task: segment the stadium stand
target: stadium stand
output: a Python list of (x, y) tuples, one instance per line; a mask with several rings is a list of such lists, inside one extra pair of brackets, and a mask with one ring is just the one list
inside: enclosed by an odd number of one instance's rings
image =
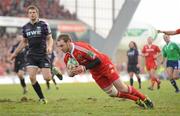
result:
[(74, 13), (71, 14), (70, 11), (65, 8), (64, 7), (63, 5), (59, 5), (60, 1), (61, 0), (6, 0), (2, 2), (1, 1), (0, 8), (0, 16), (13, 16), (24, 17), (27, 6), (32, 4), (38, 6), (40, 11), (40, 18), (43, 17), (43, 18), (52, 19), (59, 19), (64, 20), (66, 19), (71, 20), (75, 20), (76, 18), (76, 14)]

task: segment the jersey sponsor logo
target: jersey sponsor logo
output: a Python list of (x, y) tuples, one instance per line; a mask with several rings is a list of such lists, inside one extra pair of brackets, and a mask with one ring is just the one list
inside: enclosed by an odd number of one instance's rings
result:
[(41, 33), (41, 27), (39, 26), (37, 26), (35, 30), (33, 30), (27, 31), (26, 29), (26, 36), (28, 37), (32, 36), (36, 36), (39, 35), (37, 36), (41, 35), (42, 31)]
[(27, 37), (37, 35), (41, 35), (41, 31), (37, 30), (33, 30), (33, 31), (26, 32)]
[(134, 50), (129, 52), (128, 51), (128, 56), (134, 56), (135, 55), (135, 51)]
[(155, 50), (151, 48), (150, 48), (145, 50), (148, 52), (153, 52)]

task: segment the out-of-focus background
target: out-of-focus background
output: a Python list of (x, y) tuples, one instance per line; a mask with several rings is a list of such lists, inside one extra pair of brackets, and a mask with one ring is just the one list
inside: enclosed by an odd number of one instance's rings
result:
[[(85, 41), (91, 44), (99, 50), (109, 55), (112, 59), (113, 63), (115, 63), (117, 69), (126, 80), (128, 80), (126, 69), (126, 51), (127, 51), (129, 42), (133, 41), (137, 42), (138, 48), (140, 52), (143, 45), (146, 44), (146, 40), (148, 36), (152, 36), (154, 39), (154, 44), (160, 45), (161, 49), (164, 44), (161, 34), (157, 35), (156, 29), (167, 30), (175, 30), (180, 27), (180, 15), (177, 14), (180, 9), (180, 0), (112, 0), (2, 0), (0, 6), (0, 79), (0, 83), (20, 83), (13, 71), (13, 63), (10, 63), (6, 60), (9, 56), (9, 52), (11, 48), (17, 41), (16, 36), (21, 34), (21, 27), (29, 21), (26, 17), (26, 9), (28, 5), (33, 4), (38, 5), (40, 12), (40, 18), (47, 21), (50, 25), (54, 40), (61, 33), (69, 33), (73, 37), (74, 41)], [(55, 66), (58, 67), (66, 76), (65, 66), (62, 59), (62, 53), (58, 53), (55, 62)], [(164, 67), (160, 66), (158, 73), (163, 77), (161, 78), (166, 78), (164, 71)], [(180, 36), (173, 36), (172, 41), (178, 42)], [(142, 74), (146, 74), (146, 70), (142, 61)], [(90, 81), (86, 78), (85, 80), (81, 79), (77, 81)], [(67, 80), (68, 83), (71, 80)]]

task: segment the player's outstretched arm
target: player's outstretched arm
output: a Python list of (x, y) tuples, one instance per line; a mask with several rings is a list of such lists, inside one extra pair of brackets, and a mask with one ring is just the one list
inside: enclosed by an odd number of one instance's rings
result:
[(158, 30), (158, 33), (163, 33), (167, 35), (176, 35), (177, 34), (176, 31), (166, 31)]
[(47, 35), (47, 52), (48, 54), (52, 53), (53, 45), (53, 39), (51, 34)]
[(10, 61), (14, 59), (21, 50), (27, 46), (27, 39), (25, 38), (23, 38), (20, 43), (16, 49), (11, 55), (9, 61), (10, 59)]

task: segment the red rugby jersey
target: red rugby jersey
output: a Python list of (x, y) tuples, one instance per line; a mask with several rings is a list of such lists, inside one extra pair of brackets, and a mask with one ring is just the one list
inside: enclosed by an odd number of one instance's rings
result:
[(146, 54), (147, 52), (148, 54), (149, 55), (145, 57), (146, 63), (149, 62), (153, 62), (157, 59), (153, 57), (156, 55), (158, 54), (156, 53), (160, 53), (160, 50), (158, 46), (154, 45), (148, 46), (150, 45), (145, 45), (142, 50), (142, 53)]
[(99, 75), (107, 68), (107, 64), (112, 64), (110, 60), (107, 55), (104, 54), (100, 52), (94, 48), (90, 45), (84, 42), (73, 42), (72, 45), (72, 50), (68, 53), (65, 54), (64, 61), (67, 66), (68, 59), (71, 58), (75, 58), (80, 65), (84, 65), (85, 66), (89, 64), (90, 62), (96, 58), (99, 58), (101, 62), (101, 64), (98, 64), (100, 65), (93, 67), (95, 68), (90, 69), (90, 73), (95, 76), (98, 75)]

